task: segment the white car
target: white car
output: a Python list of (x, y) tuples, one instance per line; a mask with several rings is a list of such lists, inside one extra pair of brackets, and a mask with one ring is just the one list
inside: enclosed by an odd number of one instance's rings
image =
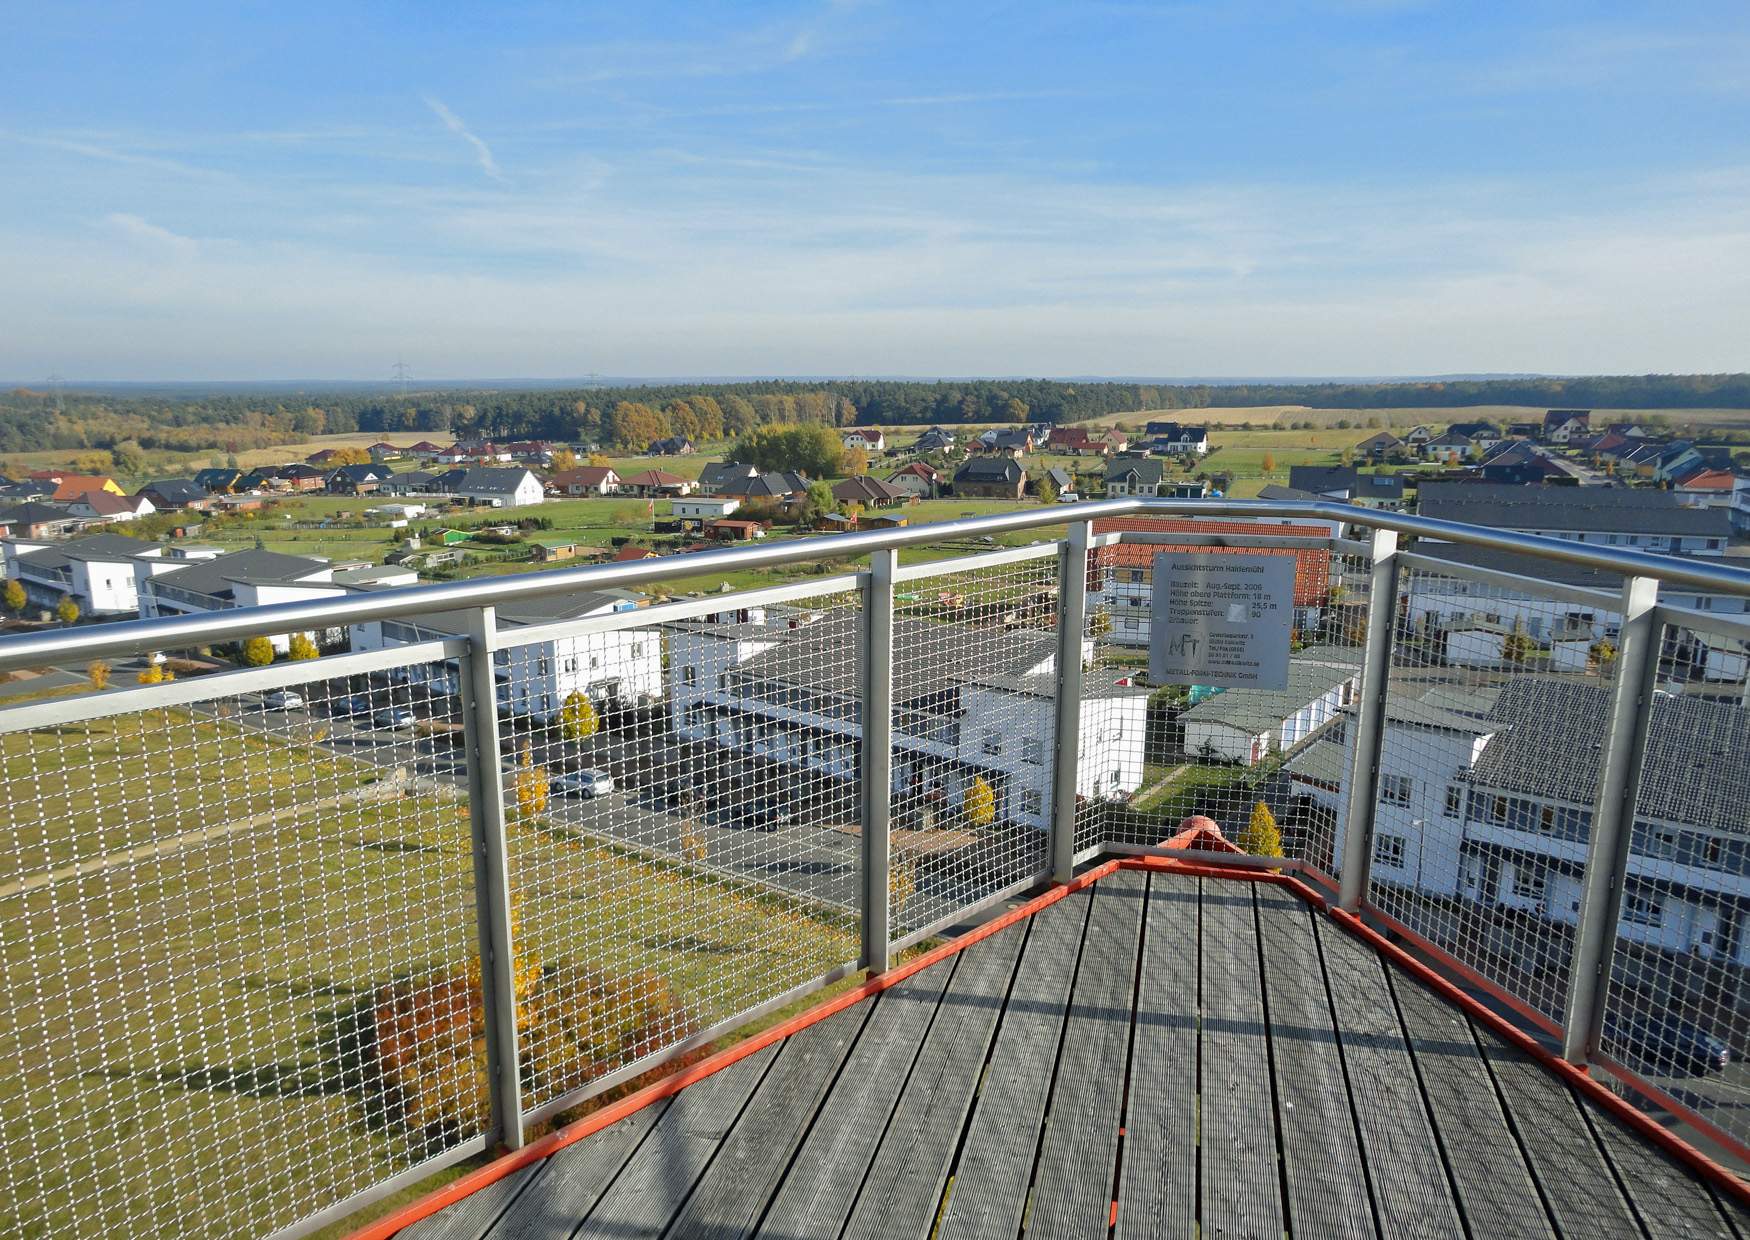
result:
[(612, 775), (606, 771), (594, 769), (585, 769), (556, 775), (551, 781), (551, 790), (564, 795), (573, 795), (588, 798), (595, 798), (612, 793), (615, 787)]
[(304, 700), (298, 693), (283, 689), (268, 692), (262, 695), (261, 701), (263, 710), (286, 710), (302, 708), (305, 704)]
[(413, 728), (417, 720), (412, 711), (404, 708), (389, 708), (375, 711), (372, 716), (372, 723), (375, 728), (385, 730), (395, 730)]

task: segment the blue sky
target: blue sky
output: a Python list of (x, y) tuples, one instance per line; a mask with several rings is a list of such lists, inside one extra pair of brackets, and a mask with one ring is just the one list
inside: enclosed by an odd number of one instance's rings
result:
[(0, 57), (0, 375), (11, 379), (381, 377), (400, 355), (423, 377), (755, 374), (1341, 375), (1511, 371), (1582, 372), (1706, 371), (1750, 368), (1750, 4), (1313, 2), (919, 4), (820, 0), (778, 4), (55, 4), (16, 9)]

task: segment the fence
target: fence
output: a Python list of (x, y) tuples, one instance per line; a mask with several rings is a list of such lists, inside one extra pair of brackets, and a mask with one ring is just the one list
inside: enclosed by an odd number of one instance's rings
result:
[[(1738, 923), (1746, 864), (1745, 655), (1750, 623), (1677, 603), (1750, 597), (1750, 574), (1335, 505), (1123, 500), (885, 531), (7, 639), (0, 668), (67, 664), (344, 627), (351, 652), (0, 707), (6, 826), (0, 921), (7, 929), (0, 1235), (303, 1235), (454, 1162), (526, 1137), (861, 969), (870, 969), (1099, 853), (1155, 847), (1187, 813), (1207, 812), (1239, 841), (1418, 943), (1586, 1060), (1735, 1149), (1746, 1138), (1739, 1077), (1708, 1059), (1746, 1046), (1737, 986), (1750, 941)], [(1153, 557), (1166, 550), (1293, 558), (1296, 593), (1287, 691), (1150, 685), (1144, 673)], [(664, 582), (759, 566), (792, 568), (794, 580), (766, 588), (670, 599)], [(1043, 542), (963, 552), (967, 540), (1040, 530)]]

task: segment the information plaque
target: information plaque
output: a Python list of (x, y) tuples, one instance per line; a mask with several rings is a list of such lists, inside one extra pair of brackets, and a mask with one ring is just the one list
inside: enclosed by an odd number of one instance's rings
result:
[(1162, 552), (1154, 556), (1149, 675), (1154, 684), (1188, 684), (1230, 688), (1286, 689), (1297, 557), (1289, 555)]

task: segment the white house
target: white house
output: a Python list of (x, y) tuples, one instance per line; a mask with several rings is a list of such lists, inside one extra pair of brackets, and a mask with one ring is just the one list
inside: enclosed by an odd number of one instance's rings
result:
[(71, 598), (86, 617), (134, 616), (139, 609), (135, 572), (136, 561), (163, 558), (165, 546), (116, 534), (94, 534), (62, 542), (15, 539), (0, 541), (4, 554), (4, 576), (20, 582), (30, 603), (44, 609), (53, 609), (65, 598)]
[(676, 499), (671, 502), (671, 517), (683, 520), (709, 520), (727, 518), (741, 507), (740, 499), (732, 496), (696, 496)]
[(444, 493), (481, 505), (496, 507), (516, 507), (542, 503), (545, 498), (545, 489), (535, 474), (526, 468), (514, 467), (507, 468), (475, 466), (451, 470), (435, 478), (430, 485), (434, 492)]
[(1201, 700), (1181, 713), (1184, 751), (1207, 760), (1230, 762), (1249, 767), (1275, 754), (1288, 753), (1337, 719), (1342, 709), (1351, 703), (1359, 678), (1358, 651), (1325, 646), (1296, 656), (1291, 663), (1285, 690), (1225, 689)]
[(142, 494), (128, 496), (106, 491), (91, 491), (79, 495), (67, 503), (67, 511), (74, 516), (106, 522), (118, 523), (130, 521), (153, 514), (156, 509), (150, 498)]
[(1112, 497), (1133, 496), (1154, 496), (1159, 493), (1164, 476), (1164, 463), (1157, 459), (1123, 456), (1110, 459), (1106, 465), (1105, 482), (1107, 495)]
[[(137, 559), (134, 565), (142, 618), (195, 614), (342, 595), (346, 588), (332, 581), (333, 565), (325, 559), (287, 555), (266, 550), (250, 549), (185, 563), (167, 562), (165, 558)], [(337, 630), (320, 631), (305, 631), (304, 635), (321, 644), (338, 639)], [(277, 653), (287, 652), (291, 634), (266, 634)]]
[[(601, 711), (649, 704), (659, 699), (663, 691), (661, 634), (650, 627), (628, 627), (580, 636), (565, 637), (499, 650), (494, 657), (499, 706), (517, 715), (546, 719), (556, 716), (571, 693), (580, 692)], [(497, 609), (501, 627), (510, 628), (633, 611), (638, 607), (637, 596), (618, 589), (512, 602)], [(463, 612), (429, 614), (406, 620), (371, 621), (349, 626), (353, 650), (379, 649), (467, 633), (470, 618)], [(400, 668), (401, 678), (426, 682), (443, 691), (454, 692), (457, 669), (447, 664)]]
[(854, 428), (844, 433), (843, 440), (845, 448), (859, 447), (871, 452), (885, 451), (886, 441), (883, 432), (877, 428)]
[[(992, 789), (997, 820), (1046, 829), (1050, 813), (1055, 640), (1051, 634), (903, 620), (895, 624), (894, 791), (902, 819), (958, 810), (975, 779)], [(673, 730), (687, 739), (713, 742), (830, 777), (855, 779), (861, 734), (855, 661), (846, 656), (856, 622), (846, 615), (772, 609), (728, 613), (670, 625), (668, 684)], [(1078, 793), (1089, 798), (1117, 798), (1140, 787), (1147, 691), (1113, 683), (1089, 691), (1105, 706), (1084, 713)]]

